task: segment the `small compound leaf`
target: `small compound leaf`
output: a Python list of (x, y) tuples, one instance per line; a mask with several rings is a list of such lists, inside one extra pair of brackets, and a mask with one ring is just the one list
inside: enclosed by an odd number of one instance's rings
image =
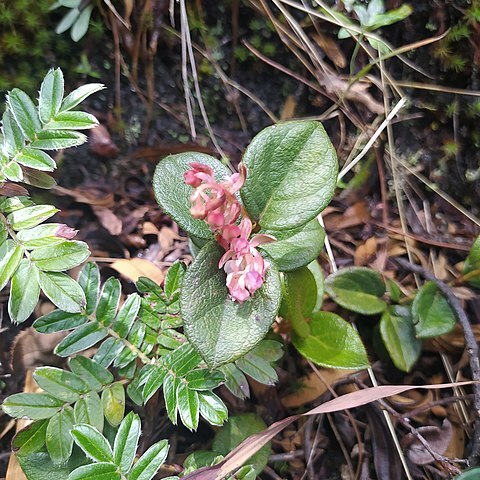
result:
[(39, 272), (39, 282), (42, 290), (49, 299), (60, 309), (70, 313), (79, 313), (85, 305), (85, 296), (83, 291), (77, 282), (67, 275), (59, 272)]
[(91, 315), (95, 310), (98, 301), (100, 284), (100, 274), (98, 266), (93, 262), (89, 262), (84, 265), (78, 277), (78, 282), (85, 294), (86, 300), (86, 307), (85, 307), (87, 315)]
[(415, 333), (412, 316), (409, 308), (404, 306), (393, 306), (384, 312), (381, 318), (380, 325), (380, 333), (385, 346), (395, 366), (402, 371), (408, 372), (419, 357), (421, 352), (421, 340), (417, 339)]
[(71, 333), (60, 342), (54, 350), (55, 354), (63, 357), (67, 357), (75, 353), (88, 349), (107, 336), (108, 334), (106, 329), (95, 323), (88, 323), (81, 326)]
[(51, 69), (45, 77), (41, 85), (39, 97), (39, 113), (40, 119), (44, 124), (48, 122), (58, 113), (63, 99), (64, 91), (64, 81), (63, 74), (60, 68), (55, 69)]
[(99, 432), (103, 432), (104, 422), (104, 418), (101, 400), (96, 392), (90, 392), (87, 394), (82, 396), (75, 404), (74, 408), (75, 424), (87, 424), (96, 428)]
[(180, 300), (185, 333), (187, 337), (211, 368), (233, 361), (251, 350), (267, 333), (277, 314), (280, 301), (280, 280), (278, 272), (271, 263), (267, 269), (265, 281), (262, 287), (256, 291), (253, 297), (240, 304), (229, 297), (226, 285), (226, 274), (217, 267), (222, 253), (214, 241), (203, 248), (185, 275)]
[(153, 366), (151, 371), (148, 372), (148, 376), (142, 392), (144, 402), (147, 402), (158, 390), (162, 385), (168, 372), (168, 371), (165, 367), (158, 365)]
[(250, 398), (250, 392), (249, 385), (247, 379), (243, 373), (233, 362), (229, 364), (224, 365), (219, 369), (225, 374), (225, 385), (230, 392), (237, 397), (241, 399)]
[(45, 444), (46, 438), (46, 431), (48, 422), (47, 420), (43, 420), (32, 423), (18, 432), (14, 437), (12, 441), (12, 448), (16, 456), (28, 456), (41, 450)]
[(168, 270), (164, 283), (164, 291), (167, 298), (171, 301), (178, 297), (181, 285), (186, 271), (186, 267), (184, 263), (176, 260)]
[(87, 33), (89, 25), (90, 19), (94, 6), (95, 5), (88, 5), (80, 11), (80, 15), (76, 19), (71, 28), (70, 34), (73, 41), (77, 42)]
[(47, 173), (26, 167), (23, 167), (23, 182), (27, 184), (43, 189), (51, 189), (56, 185), (56, 181)]
[(105, 88), (104, 84), (96, 83), (92, 83), (81, 86), (72, 92), (63, 100), (60, 111), (64, 112), (73, 109), (89, 96)]
[(21, 246), (15, 244), (14, 240), (6, 240), (0, 247), (0, 291), (4, 288), (8, 282), (15, 273), (22, 259), (24, 252)]
[(89, 257), (90, 252), (86, 243), (78, 241), (65, 241), (57, 245), (40, 248), (34, 250), (31, 255), (31, 260), (40, 270), (48, 272), (62, 272), (70, 269), (84, 262)]
[(36, 369), (33, 375), (36, 382), (43, 390), (59, 399), (69, 403), (75, 402), (81, 394), (86, 394), (89, 390), (88, 384), (77, 375), (71, 372), (54, 367), (41, 367)]
[(106, 326), (110, 325), (115, 316), (119, 304), (121, 291), (121, 285), (118, 279), (112, 277), (107, 280), (103, 286), (98, 303), (96, 311), (96, 317), (97, 321)]
[(454, 328), (456, 321), (456, 317), (447, 300), (440, 291), (435, 282), (430, 281), (425, 283), (415, 296), (412, 306), (412, 313), (417, 338), (427, 338), (442, 335), (449, 332)]
[(10, 110), (8, 108), (4, 113), (2, 119), (2, 130), (4, 138), (4, 144), (6, 152), (9, 156), (13, 156), (16, 153), (24, 148), (25, 140), (23, 133), (19, 127), (17, 123)]
[(200, 415), (208, 422), (213, 425), (221, 426), (228, 418), (228, 412), (227, 408), (223, 402), (218, 396), (211, 392), (198, 392), (199, 405), (200, 411)]
[(71, 406), (66, 406), (57, 413), (49, 420), (46, 431), (46, 442), (47, 450), (54, 464), (58, 465), (66, 463), (72, 453), (73, 445), (73, 440), (70, 434), (70, 431), (73, 427), (75, 423), (73, 410)]
[(260, 383), (267, 385), (274, 385), (278, 378), (275, 369), (265, 360), (249, 352), (243, 357), (237, 360), (236, 363), (237, 367), (249, 376)]
[(63, 230), (69, 228), (64, 225), (56, 223), (50, 223), (46, 224), (41, 224), (35, 227), (21, 230), (17, 233), (17, 237), (22, 243), (27, 250), (32, 250), (38, 248), (49, 247), (64, 242), (65, 238), (56, 235)]
[(11, 225), (14, 230), (20, 230), (34, 227), (46, 220), (59, 211), (59, 210), (50, 205), (36, 205), (17, 210), (8, 215), (8, 219)]
[(114, 443), (114, 448), (113, 452), (114, 458), (114, 463), (119, 467), (121, 472), (125, 474), (130, 470), (135, 456), (141, 431), (141, 424), (139, 416), (131, 411), (123, 420), (120, 425)]
[(39, 318), (33, 323), (33, 327), (40, 333), (53, 333), (73, 329), (85, 324), (89, 319), (83, 314), (74, 314), (62, 311), (63, 310), (55, 310)]
[(85, 112), (73, 111), (59, 112), (44, 128), (51, 130), (77, 130), (90, 129), (96, 127), (98, 123), (97, 119), (92, 115)]
[(161, 440), (150, 447), (138, 460), (133, 467), (128, 476), (128, 480), (151, 480), (164, 462), (167, 456), (169, 448), (168, 442), (165, 440)]
[(311, 315), (310, 330), (310, 335), (306, 337), (301, 337), (294, 334), (292, 340), (295, 347), (302, 355), (318, 365), (329, 368), (358, 369), (368, 368), (369, 364), (365, 348), (357, 332), (350, 324), (334, 313), (326, 312), (317, 312)]
[(106, 439), (97, 429), (90, 425), (86, 424), (79, 425), (76, 425), (71, 431), (71, 435), (76, 443), (88, 457), (96, 462), (113, 462), (113, 453), (109, 443)]
[(190, 372), (186, 375), (185, 379), (188, 384), (188, 387), (193, 390), (212, 390), (218, 387), (223, 383), (225, 379), (223, 373), (218, 370), (213, 371), (206, 369), (198, 369)]
[(283, 355), (283, 346), (279, 341), (266, 339), (261, 341), (249, 354), (263, 359), (269, 362), (275, 362), (280, 359)]
[(37, 420), (48, 419), (57, 413), (64, 405), (63, 401), (50, 395), (41, 393), (19, 393), (10, 396), (3, 402), (2, 407), (5, 413), (15, 418), (19, 418), (26, 417), (32, 420)]
[(165, 377), (163, 384), (163, 390), (167, 414), (172, 423), (176, 425), (177, 423), (178, 397), (177, 396), (178, 386), (180, 382), (179, 378), (170, 374)]
[(118, 426), (121, 422), (123, 418), (125, 410), (125, 391), (123, 385), (119, 381), (106, 387), (102, 394), (102, 404), (105, 417), (110, 424), (114, 427)]
[(76, 356), (76, 357), (69, 359), (69, 365), (72, 371), (83, 379), (88, 384), (91, 389), (97, 391), (101, 390), (103, 386), (108, 385), (113, 382), (114, 378), (112, 374), (104, 367), (90, 358), (82, 356)]
[(19, 182), (23, 181), (24, 177), (23, 171), (22, 170), (19, 164), (13, 161), (10, 161), (6, 166), (2, 168), (2, 174), (9, 180), (13, 182)]
[(180, 227), (188, 233), (202, 239), (208, 239), (212, 238), (212, 233), (206, 223), (202, 220), (193, 218), (190, 212), (191, 205), (190, 198), (194, 191), (193, 187), (189, 186), (184, 183), (184, 173), (191, 169), (189, 164), (193, 162), (201, 163), (212, 168), (217, 182), (224, 181), (231, 173), (220, 161), (208, 155), (195, 152), (186, 153), (171, 155), (160, 161), (155, 171), (153, 182), (153, 186), (156, 199), (162, 209), (179, 224)]
[(42, 127), (37, 111), (32, 101), (28, 95), (18, 88), (14, 88), (7, 96), (7, 103), (18, 125), (27, 139), (31, 141), (35, 139), (36, 133), (40, 131)]
[(88, 465), (81, 466), (76, 469), (70, 473), (66, 480), (121, 480), (121, 473), (117, 472), (117, 468), (114, 464), (110, 463), (106, 463), (102, 462)]
[(324, 245), (325, 231), (316, 218), (296, 229), (279, 231), (271, 230), (263, 230), (259, 232), (271, 235), (277, 239), (276, 241), (269, 243), (262, 244), (259, 248), (266, 251), (280, 271), (291, 271), (307, 265), (316, 259), (319, 255)]
[(183, 424), (191, 430), (195, 430), (198, 426), (199, 416), (199, 405), (198, 392), (190, 389), (186, 383), (180, 382), (177, 388), (177, 394), (178, 410)]
[(31, 148), (25, 147), (15, 157), (15, 161), (22, 165), (38, 170), (43, 171), (47, 171), (51, 172), (56, 168), (56, 164), (52, 157), (40, 150)]
[(10, 293), (8, 304), (8, 310), (11, 320), (20, 323), (28, 319), (34, 310), (38, 302), (40, 293), (39, 276), (38, 270), (28, 259), (22, 259), (15, 273), (12, 278)]
[(338, 166), (335, 150), (321, 123), (314, 121), (292, 121), (266, 128), (257, 134), (245, 151), (243, 161), (247, 169), (246, 181), (241, 191), (242, 198), (249, 215), (264, 229), (280, 230), (296, 228), (314, 219), (328, 204), (333, 196), (336, 187)]
[(327, 292), (336, 303), (349, 310), (366, 315), (373, 315), (383, 312), (387, 306), (386, 302), (380, 298), (385, 292), (385, 285), (379, 273), (371, 269), (364, 267), (351, 267), (340, 270), (326, 278), (325, 284), (325, 288)]
[(124, 347), (123, 341), (110, 337), (103, 342), (100, 346), (93, 358), (95, 362), (106, 368), (108, 368), (114, 360), (120, 353)]

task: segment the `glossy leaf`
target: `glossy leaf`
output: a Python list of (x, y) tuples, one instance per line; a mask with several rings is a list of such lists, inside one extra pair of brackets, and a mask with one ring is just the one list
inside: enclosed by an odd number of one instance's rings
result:
[(260, 248), (268, 253), (280, 271), (291, 271), (307, 265), (318, 257), (324, 245), (325, 232), (316, 218), (298, 228), (290, 230), (283, 230), (279, 231), (271, 230), (264, 230), (260, 232), (271, 235), (278, 240), (270, 243), (262, 244)]
[(102, 404), (105, 417), (110, 424), (115, 427), (120, 424), (123, 418), (125, 409), (125, 393), (123, 385), (117, 382), (105, 388), (102, 394)]
[(49, 299), (60, 309), (70, 313), (79, 313), (85, 304), (85, 296), (80, 286), (70, 277), (64, 273), (54, 272), (39, 272), (39, 282), (42, 290)]
[(224, 381), (224, 375), (219, 371), (211, 371), (207, 369), (197, 369), (199, 370), (194, 370), (188, 373), (185, 377), (186, 382), (188, 383), (188, 387), (193, 390), (212, 390), (216, 388), (221, 385)]
[(141, 431), (141, 423), (138, 415), (130, 412), (123, 420), (119, 427), (118, 432), (115, 438), (113, 454), (114, 456), (114, 463), (120, 467), (120, 471), (125, 474), (129, 471), (133, 463), (135, 456)]
[(224, 365), (219, 369), (225, 374), (225, 385), (230, 392), (237, 397), (241, 399), (250, 398), (250, 391), (248, 382), (243, 372), (233, 363), (228, 364)]
[(44, 391), (65, 402), (71, 403), (77, 400), (81, 394), (87, 393), (90, 390), (88, 384), (77, 375), (68, 371), (53, 367), (38, 367), (33, 374), (33, 376), (36, 382)]
[[(113, 324), (113, 328), (118, 334), (121, 338), (126, 338), (138, 314), (140, 308), (141, 300), (138, 294), (135, 293), (128, 296), (125, 302), (118, 313)], [(136, 344), (136, 342), (132, 342), (132, 343)]]
[(425, 283), (415, 296), (412, 306), (412, 314), (415, 325), (415, 331), (417, 338), (428, 338), (438, 336), (450, 332), (454, 327), (456, 323), (456, 317), (447, 300), (440, 291), (435, 282), (429, 282)]
[(107, 336), (108, 332), (98, 324), (92, 323), (88, 323), (81, 326), (71, 333), (60, 342), (54, 350), (55, 354), (63, 357), (67, 357), (75, 353), (88, 349)]
[(0, 197), (0, 209), (4, 214), (8, 214), (26, 207), (34, 205), (33, 201), (29, 197), (23, 196), (16, 196), (12, 197)]
[(2, 407), (5, 413), (15, 418), (19, 418), (26, 417), (32, 420), (40, 420), (50, 418), (61, 409), (64, 405), (63, 401), (50, 395), (41, 393), (19, 393), (10, 396), (3, 402)]
[(94, 312), (98, 301), (100, 282), (100, 274), (98, 266), (94, 262), (89, 262), (84, 265), (78, 277), (78, 282), (85, 294), (86, 300), (86, 312), (89, 316)]
[(108, 368), (124, 347), (123, 342), (114, 338), (110, 337), (103, 342), (96, 353), (93, 358), (96, 362), (103, 366), (103, 367)]
[(164, 290), (166, 297), (172, 299), (179, 294), (180, 288), (183, 281), (186, 270), (186, 265), (182, 262), (176, 261), (168, 270), (164, 283)]
[(179, 378), (170, 374), (165, 377), (163, 384), (163, 390), (167, 414), (172, 423), (176, 425), (177, 423), (178, 399), (177, 394), (178, 386), (180, 382)]
[(151, 480), (164, 462), (168, 454), (169, 446), (166, 440), (161, 440), (150, 447), (138, 460), (133, 467), (128, 476), (128, 480)]
[(216, 244), (212, 242), (204, 247), (186, 273), (181, 292), (181, 306), (185, 334), (211, 368), (233, 361), (251, 350), (266, 334), (278, 311), (280, 300), (280, 276), (272, 264), (268, 267), (264, 284), (253, 297), (241, 304), (232, 300), (228, 294), (225, 272), (218, 268), (218, 262), (222, 254)]
[(90, 392), (87, 394), (82, 396), (75, 404), (74, 408), (75, 424), (87, 424), (96, 428), (99, 432), (103, 432), (104, 422), (104, 417), (101, 400), (96, 392)]
[(63, 310), (55, 310), (39, 318), (34, 322), (33, 327), (40, 333), (51, 333), (73, 329), (85, 324), (88, 320), (86, 316), (82, 314), (74, 314), (62, 311)]
[(421, 342), (416, 336), (410, 309), (404, 306), (394, 306), (385, 311), (382, 316), (380, 323), (380, 333), (385, 346), (395, 366), (402, 371), (408, 372), (419, 357), (421, 352)]
[(153, 186), (156, 199), (163, 211), (175, 220), (183, 230), (190, 234), (203, 239), (208, 239), (212, 238), (212, 234), (207, 224), (202, 220), (193, 218), (190, 213), (191, 204), (190, 197), (194, 190), (192, 187), (184, 183), (184, 173), (191, 169), (189, 164), (193, 162), (201, 163), (209, 166), (213, 169), (215, 178), (219, 182), (225, 180), (231, 173), (220, 161), (208, 155), (195, 152), (190, 152), (175, 155), (171, 155), (161, 160), (156, 168), (153, 181)]
[(44, 150), (57, 150), (64, 149), (81, 145), (87, 141), (86, 135), (75, 131), (59, 130), (43, 130), (37, 134), (37, 138), (30, 145), (32, 148)]
[(213, 425), (221, 426), (228, 418), (228, 412), (227, 408), (223, 402), (218, 396), (211, 392), (198, 392), (199, 407), (201, 416), (207, 421)]
[(18, 125), (11, 111), (7, 108), (3, 115), (2, 120), (2, 130), (4, 137), (4, 143), (6, 150), (7, 154), (12, 156), (19, 151), (24, 147), (25, 139), (22, 131)]
[(49, 223), (47, 224), (41, 224), (35, 227), (18, 231), (17, 237), (20, 242), (21, 241), (23, 246), (28, 250), (45, 247), (48, 247), (65, 242), (65, 239), (56, 235), (64, 227), (62, 224), (54, 223)]
[(66, 480), (121, 480), (121, 474), (117, 472), (117, 468), (114, 464), (102, 462), (83, 466), (79, 467), (70, 473)]
[(46, 220), (59, 211), (59, 210), (50, 205), (35, 205), (15, 211), (8, 215), (8, 219), (11, 225), (14, 230), (20, 230), (34, 227)]
[(243, 357), (237, 360), (236, 363), (237, 367), (241, 369), (244, 373), (260, 383), (267, 385), (274, 385), (278, 378), (275, 369), (265, 360), (249, 352)]
[(24, 253), (22, 247), (15, 244), (14, 240), (7, 240), (0, 245), (0, 290), (2, 290), (16, 271), (20, 263)]
[(42, 127), (37, 111), (32, 101), (28, 95), (18, 88), (14, 88), (7, 96), (7, 103), (18, 125), (27, 139), (31, 141), (35, 139), (36, 133), (40, 131)]
[(72, 371), (79, 376), (86, 382), (92, 390), (98, 391), (104, 386), (113, 382), (114, 378), (112, 374), (104, 367), (90, 358), (82, 356), (76, 356), (76, 357), (69, 359), (69, 365)]
[(107, 326), (111, 324), (117, 311), (120, 299), (121, 289), (121, 285), (118, 279), (111, 277), (105, 283), (102, 288), (96, 311), (96, 317), (97, 321)]
[(72, 453), (73, 441), (69, 431), (73, 428), (75, 422), (73, 410), (71, 406), (66, 406), (57, 413), (49, 420), (46, 431), (46, 442), (47, 450), (54, 464), (60, 465), (61, 464), (66, 463)]
[(295, 347), (302, 355), (318, 365), (329, 368), (361, 369), (368, 368), (369, 364), (365, 348), (360, 337), (356, 331), (350, 324), (334, 313), (326, 312), (317, 312), (312, 314), (309, 325), (311, 334), (307, 337), (303, 337), (293, 334), (292, 341)]
[(162, 385), (168, 372), (168, 370), (164, 367), (155, 365), (149, 373), (147, 380), (143, 389), (143, 399), (146, 403), (158, 390)]
[(385, 285), (379, 273), (365, 267), (350, 267), (340, 270), (326, 278), (325, 284), (325, 288), (327, 292), (336, 303), (345, 308), (366, 315), (372, 315), (380, 313), (386, 309), (387, 303), (380, 298), (385, 292)]
[(336, 189), (338, 167), (335, 150), (321, 123), (314, 121), (291, 121), (266, 128), (257, 134), (245, 151), (243, 162), (247, 169), (246, 181), (241, 191), (242, 198), (249, 215), (264, 229), (282, 230), (296, 228), (312, 220), (328, 205)]
[(32, 454), (41, 450), (45, 444), (46, 438), (46, 432), (48, 421), (46, 420), (42, 420), (30, 424), (21, 430), (17, 432), (12, 441), (12, 449), (16, 456), (27, 456)]
[(178, 411), (183, 424), (191, 430), (195, 430), (198, 426), (199, 416), (199, 403), (198, 394), (195, 390), (191, 390), (185, 382), (179, 382), (177, 389), (177, 397)]
[(64, 112), (70, 110), (74, 108), (82, 102), (89, 96), (105, 88), (104, 84), (96, 83), (92, 83), (83, 85), (78, 88), (65, 97), (62, 103), (60, 111)]
[(44, 123), (48, 122), (58, 113), (63, 99), (64, 91), (64, 79), (61, 69), (57, 68), (58, 69), (52, 69), (48, 72), (43, 81), (40, 89), (39, 100), (39, 112), (40, 120)]
[(18, 164), (13, 161), (10, 161), (6, 166), (2, 168), (2, 175), (9, 180), (13, 182), (19, 182), (23, 181), (24, 177), (23, 171), (22, 170), (19, 164)]
[(34, 250), (31, 255), (31, 259), (40, 270), (51, 272), (60, 272), (68, 270), (84, 262), (89, 257), (90, 252), (86, 243), (77, 241), (65, 241), (62, 243), (57, 245), (40, 248)]
[(28, 167), (43, 171), (47, 171), (52, 172), (56, 167), (56, 162), (47, 154), (41, 150), (25, 147), (15, 156), (15, 160), (20, 164)]
[(76, 443), (83, 451), (87, 456), (89, 458), (97, 462), (113, 462), (113, 453), (109, 443), (101, 433), (95, 428), (87, 424), (83, 424), (81, 425), (76, 425), (71, 431), (71, 435)]
[(37, 268), (28, 259), (22, 259), (12, 279), (8, 304), (8, 310), (11, 320), (20, 323), (28, 319), (34, 310), (38, 302), (40, 293), (39, 276)]

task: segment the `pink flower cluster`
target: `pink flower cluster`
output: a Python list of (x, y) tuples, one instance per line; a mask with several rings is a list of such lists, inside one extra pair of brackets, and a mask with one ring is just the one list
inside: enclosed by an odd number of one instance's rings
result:
[[(190, 163), (191, 169), (184, 174), (185, 183), (195, 188), (191, 196), (191, 213), (194, 218), (205, 220), (216, 237), (217, 241), (226, 251), (219, 261), (219, 268), (224, 268), (227, 275), (226, 285), (232, 298), (241, 303), (249, 298), (263, 283), (268, 262), (265, 261), (256, 248), (258, 245), (274, 240), (269, 235), (256, 235), (249, 240), (253, 227), (251, 220), (246, 216), (235, 194), (242, 187), (245, 180), (246, 168), (240, 163), (239, 171), (219, 184), (215, 179), (212, 168), (200, 163)], [(239, 224), (236, 223), (242, 213), (243, 217)]]

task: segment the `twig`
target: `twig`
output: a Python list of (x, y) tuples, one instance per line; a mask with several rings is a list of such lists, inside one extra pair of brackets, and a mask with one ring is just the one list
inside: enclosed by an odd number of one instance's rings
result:
[(476, 419), (474, 429), (472, 450), (469, 457), (471, 465), (478, 465), (480, 460), (480, 367), (479, 350), (477, 342), (468, 318), (458, 299), (448, 285), (435, 277), (432, 273), (420, 266), (401, 258), (395, 258), (396, 262), (401, 266), (412, 272), (416, 273), (428, 280), (435, 282), (440, 291), (443, 293), (463, 329), (466, 346), (466, 350), (469, 356), (469, 362), (474, 383), (473, 386), (474, 397), (473, 402)]

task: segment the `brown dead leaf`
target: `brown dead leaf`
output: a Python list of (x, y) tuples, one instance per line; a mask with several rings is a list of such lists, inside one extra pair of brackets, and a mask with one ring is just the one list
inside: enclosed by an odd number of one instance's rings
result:
[(319, 369), (322, 379), (315, 372), (311, 372), (308, 376), (304, 377), (300, 380), (301, 386), (297, 391), (282, 398), (281, 403), (288, 408), (297, 408), (313, 401), (322, 395), (334, 384), (341, 379), (346, 377), (356, 371), (352, 370), (328, 369)]
[(331, 38), (318, 32), (312, 36), (316, 42), (319, 46), (324, 52), (327, 56), (337, 67), (342, 68), (346, 68), (347, 64), (346, 58), (341, 50), (338, 46), (338, 42)]
[[(434, 352), (453, 353), (457, 354), (465, 350), (465, 341), (462, 329), (460, 325), (456, 324), (453, 330), (447, 334), (425, 341), (423, 345), (423, 350)], [(477, 342), (480, 342), (480, 324), (476, 324), (471, 326)]]
[(94, 206), (111, 207), (115, 206), (114, 195), (110, 186), (100, 182), (86, 182), (77, 188), (69, 189), (57, 186), (52, 189), (56, 194), (63, 195), (67, 195), (73, 197), (78, 202)]
[(122, 231), (122, 220), (109, 209), (109, 208), (101, 206), (91, 206), (95, 214), (104, 228), (112, 235), (119, 235)]
[(325, 224), (328, 231), (340, 230), (364, 224), (370, 219), (370, 213), (364, 201), (358, 202), (349, 207), (343, 214), (333, 214), (324, 216)]
[(98, 156), (110, 158), (117, 155), (119, 150), (113, 141), (107, 129), (104, 125), (99, 124), (98, 126), (89, 131), (89, 146), (91, 151)]
[(162, 227), (158, 235), (158, 239), (161, 249), (165, 254), (169, 252), (172, 248), (175, 240), (181, 239), (181, 237), (169, 227)]
[[(436, 426), (427, 426), (417, 428), (417, 432), (427, 441), (432, 451), (440, 455), (443, 455), (448, 447), (452, 438), (453, 431), (452, 424), (446, 418), (440, 427)], [(429, 453), (420, 441), (413, 433), (408, 433), (402, 440), (402, 445), (405, 450), (406, 448), (406, 454), (410, 461), (417, 465), (424, 465), (432, 463), (436, 460), (435, 459), (430, 452)]]
[(4, 182), (6, 183), (0, 184), (0, 196), (12, 197), (13, 196), (27, 196), (29, 195), (28, 190), (27, 190), (23, 187), (14, 183), (8, 182)]
[(377, 247), (377, 241), (375, 237), (369, 237), (364, 244), (358, 246), (355, 251), (354, 260), (354, 266), (364, 266), (368, 264), (372, 259), (376, 253)]
[(158, 235), (159, 231), (157, 227), (151, 222), (144, 222), (142, 228), (144, 236), (145, 235)]
[(134, 258), (130, 259), (123, 259), (113, 262), (110, 266), (130, 281), (135, 282), (142, 276), (146, 276), (158, 284), (163, 283), (164, 275), (161, 269), (148, 260), (140, 258)]

